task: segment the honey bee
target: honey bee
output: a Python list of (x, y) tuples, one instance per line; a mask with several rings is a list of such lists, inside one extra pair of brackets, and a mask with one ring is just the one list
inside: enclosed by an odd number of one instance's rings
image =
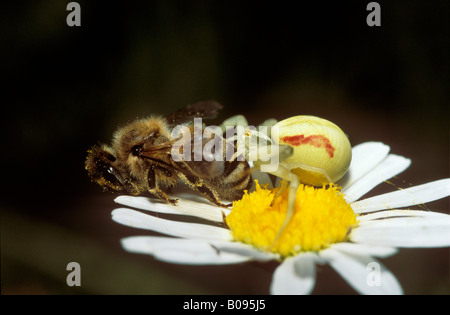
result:
[[(233, 201), (242, 198), (244, 191), (250, 188), (252, 184), (252, 178), (249, 165), (246, 161), (233, 161), (229, 162), (224, 159), (218, 159), (210, 161), (191, 159), (195, 151), (183, 152), (185, 159), (174, 159), (172, 154), (174, 145), (181, 139), (172, 137), (172, 130), (177, 126), (185, 126), (189, 132), (194, 133), (194, 118), (210, 119), (215, 118), (222, 106), (214, 101), (204, 101), (186, 107), (166, 116), (152, 116), (148, 118), (136, 120), (120, 128), (114, 133), (111, 146), (103, 144), (93, 146), (88, 151), (85, 167), (91, 180), (101, 186), (104, 190), (119, 193), (127, 193), (133, 195), (139, 195), (147, 192), (158, 198), (176, 205), (177, 200), (169, 198), (168, 193), (180, 180), (218, 206), (227, 207), (231, 204), (223, 204), (221, 200)], [(201, 142), (203, 147), (207, 139), (202, 137)], [(226, 146), (226, 141), (222, 140), (222, 145)]]

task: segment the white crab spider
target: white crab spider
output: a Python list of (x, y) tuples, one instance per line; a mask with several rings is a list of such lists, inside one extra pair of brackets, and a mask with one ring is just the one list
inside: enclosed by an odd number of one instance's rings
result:
[[(259, 126), (268, 127), (266, 134), (249, 127), (246, 118), (240, 114), (225, 120), (220, 127), (225, 132), (227, 126), (234, 126), (246, 129), (233, 137), (227, 138), (227, 141), (244, 141), (244, 152), (237, 151), (232, 158), (233, 159), (243, 153), (245, 157), (254, 168), (274, 175), (282, 179), (280, 188), (275, 195), (274, 199), (289, 186), (288, 207), (286, 217), (275, 239), (274, 245), (294, 214), (296, 192), (300, 183), (318, 186), (325, 184), (334, 183), (343, 177), (350, 165), (352, 154), (350, 143), (345, 133), (336, 125), (327, 120), (313, 116), (294, 116), (278, 122), (274, 119), (268, 119)], [(277, 166), (269, 168), (269, 161), (273, 162), (273, 157), (277, 157)], [(265, 154), (265, 159), (260, 158)]]

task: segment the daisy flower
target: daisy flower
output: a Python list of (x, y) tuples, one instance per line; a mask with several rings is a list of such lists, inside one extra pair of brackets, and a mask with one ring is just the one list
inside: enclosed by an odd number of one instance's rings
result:
[(308, 294), (313, 290), (316, 280), (316, 264), (328, 264), (360, 294), (403, 294), (402, 287), (394, 275), (376, 258), (384, 258), (393, 255), (402, 247), (444, 247), (450, 245), (450, 215), (435, 212), (398, 208), (424, 204), (450, 195), (450, 179), (444, 179), (360, 200), (367, 193), (381, 183), (404, 171), (412, 162), (407, 158), (389, 153), (391, 147), (379, 142), (366, 142), (352, 148), (353, 157), (348, 173), (336, 186), (316, 188), (301, 185), (297, 192), (295, 213), (278, 240), (274, 241), (286, 214), (287, 192), (276, 199), (274, 205), (270, 206), (274, 192), (257, 184), (254, 192), (245, 194), (241, 200), (233, 203), (232, 210), (219, 208), (192, 194), (180, 195), (177, 206), (144, 197), (120, 196), (115, 201), (120, 204), (137, 209), (160, 213), (194, 216), (213, 222), (226, 222), (225, 227), (203, 223), (192, 223), (166, 219), (128, 208), (117, 208), (112, 213), (113, 220), (124, 225), (157, 232), (168, 236), (133, 236), (121, 239), (122, 247), (128, 252), (148, 254), (162, 261), (179, 264), (210, 265), (232, 264), (250, 261), (266, 261), (275, 260), (280, 263), (274, 272), (270, 289), (271, 294)]

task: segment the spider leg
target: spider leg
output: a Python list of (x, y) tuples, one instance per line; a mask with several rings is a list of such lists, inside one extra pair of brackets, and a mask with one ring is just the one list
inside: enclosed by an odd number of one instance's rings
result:
[(245, 128), (248, 127), (248, 123), (246, 118), (242, 115), (235, 115), (223, 121), (221, 125), (219, 126), (221, 129), (223, 134), (224, 133), (226, 132), (227, 127), (231, 127), (240, 126)]
[(279, 165), (276, 171), (270, 173), (275, 175), (289, 182), (289, 191), (287, 211), (285, 219), (280, 228), (271, 247), (275, 246), (278, 240), (281, 235), (294, 214), (295, 203), (296, 197), (296, 193), (299, 186), (299, 181), (298, 177), (287, 168), (283, 165)]
[(272, 207), (276, 199), (288, 188), (289, 184), (290, 183), (286, 180), (282, 180), (280, 185), (273, 198), (271, 204)]

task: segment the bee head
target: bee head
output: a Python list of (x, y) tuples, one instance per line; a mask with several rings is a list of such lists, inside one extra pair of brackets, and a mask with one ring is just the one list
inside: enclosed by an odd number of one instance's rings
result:
[(88, 154), (85, 163), (85, 167), (91, 180), (101, 186), (104, 190), (112, 192), (120, 192), (125, 189), (124, 180), (120, 172), (116, 166), (116, 159), (112, 149), (105, 145), (100, 146), (94, 146), (88, 150)]
[[(119, 165), (127, 172), (128, 176), (134, 178), (133, 182), (139, 182), (142, 184), (147, 181), (147, 173), (149, 166), (149, 161), (141, 157), (143, 151), (166, 142), (170, 139), (170, 132), (166, 125), (165, 121), (160, 117), (155, 116), (149, 118), (136, 120), (124, 126), (116, 131), (113, 137), (112, 144), (112, 148)], [(151, 154), (157, 155), (159, 153), (155, 152)]]

